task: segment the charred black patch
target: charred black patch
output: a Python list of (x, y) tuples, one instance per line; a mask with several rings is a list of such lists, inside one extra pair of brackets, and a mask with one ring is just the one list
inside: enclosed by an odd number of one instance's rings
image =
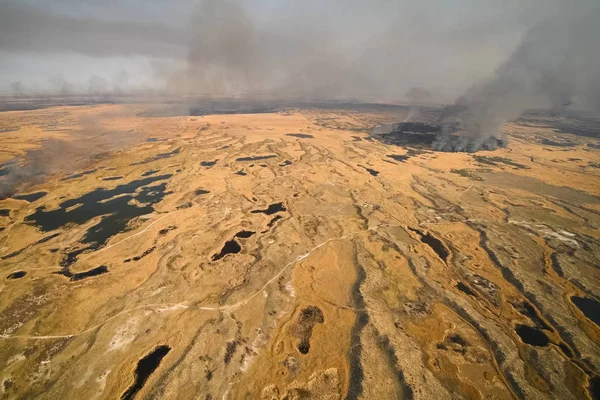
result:
[(304, 138), (309, 139), (314, 138), (314, 136), (309, 134), (297, 133), (288, 133), (290, 134), (286, 134), (286, 136), (290, 136), (300, 138)]
[(202, 166), (205, 167), (211, 167), (215, 165), (218, 161), (218, 158), (217, 160), (209, 161), (203, 161), (199, 164)]
[(13, 196), (14, 199), (27, 201), (28, 202), (34, 202), (40, 199), (45, 196), (48, 193), (44, 191), (39, 191), (41, 192), (36, 192), (28, 194), (18, 195)]
[(137, 393), (141, 390), (149, 377), (158, 367), (163, 359), (171, 349), (169, 346), (163, 345), (157, 347), (150, 353), (138, 361), (136, 369), (134, 373), (134, 383), (125, 391), (121, 397), (121, 400), (130, 400), (134, 398)]
[(167, 234), (169, 232), (176, 229), (178, 227), (174, 226), (169, 226), (169, 227), (159, 230), (159, 235), (163, 236)]
[(436, 348), (440, 350), (452, 351), (460, 354), (465, 355), (467, 351), (468, 343), (463, 337), (456, 333), (451, 333), (446, 337), (444, 341), (436, 344)]
[(530, 167), (522, 164), (517, 163), (507, 158), (500, 157), (496, 156), (492, 157), (484, 156), (473, 156), (474, 160), (482, 164), (493, 166), (501, 166), (498, 164), (502, 164), (506, 165), (511, 166), (517, 169), (530, 169)]
[(266, 155), (264, 156), (257, 156), (241, 157), (236, 159), (236, 161), (240, 162), (257, 161), (274, 158), (278, 157), (275, 155)]
[(476, 297), (476, 294), (466, 285), (462, 282), (458, 282), (457, 286), (456, 284), (457, 289), (468, 295), (475, 297)]
[(408, 122), (398, 124), (388, 133), (381, 134), (379, 136), (384, 143), (401, 146), (431, 147), (437, 136), (441, 131), (440, 126), (421, 122)]
[(588, 390), (591, 398), (594, 400), (596, 400), (600, 399), (600, 377), (596, 376), (590, 378), (590, 382)]
[(227, 255), (228, 254), (233, 254), (238, 253), (241, 251), (241, 247), (237, 241), (232, 239), (232, 240), (227, 241), (219, 253), (214, 254), (212, 257), (212, 261), (217, 261), (221, 259)]
[(361, 335), (362, 331), (369, 321), (369, 316), (366, 310), (366, 305), (362, 294), (360, 288), (366, 277), (366, 273), (363, 267), (358, 261), (355, 249), (354, 259), (357, 271), (357, 278), (352, 287), (351, 294), (352, 307), (356, 310), (356, 320), (351, 330), (351, 340), (349, 354), (348, 353), (350, 367), (349, 368), (349, 386), (347, 400), (357, 400), (362, 396), (364, 372), (361, 362), (362, 352), (362, 348)]
[(97, 171), (97, 169), (91, 169), (93, 170), (89, 170), (67, 176), (61, 179), (61, 181), (65, 181), (74, 179), (88, 175), (93, 173)]
[(150, 254), (155, 250), (155, 246), (152, 247), (146, 250), (141, 254), (132, 258), (130, 258), (123, 261), (126, 263), (128, 263), (132, 261), (138, 261), (146, 256)]
[(545, 333), (540, 330), (529, 326), (520, 324), (515, 327), (516, 332), (524, 343), (534, 346), (541, 347), (548, 345), (549, 340)]
[(226, 351), (224, 357), (224, 362), (225, 364), (229, 364), (236, 350), (239, 343), (238, 340), (232, 340), (234, 341), (229, 341), (226, 345)]
[(556, 147), (573, 147), (577, 145), (576, 143), (571, 142), (567, 141), (561, 142), (554, 141), (544, 138), (541, 141), (542, 144), (551, 146)]
[(268, 206), (267, 209), (261, 210), (252, 210), (251, 213), (263, 213), (267, 215), (271, 215), (280, 212), (288, 211), (287, 210), (284, 205), (283, 202), (278, 202), (280, 203), (275, 203)]
[(539, 329), (543, 329), (551, 331), (551, 327), (544, 321), (532, 305), (528, 301), (524, 301), (513, 305), (518, 311), (530, 319), (535, 325)]
[(426, 244), (446, 263), (450, 253), (443, 243), (438, 239), (432, 235), (428, 232), (423, 232), (417, 229), (409, 228), (412, 231), (418, 234), (420, 238), (421, 242)]
[(23, 278), (27, 273), (24, 271), (15, 271), (6, 276), (6, 278), (11, 280)]
[(584, 315), (598, 326), (600, 326), (600, 303), (593, 298), (585, 297), (580, 297), (574, 296), (570, 299)]
[(317, 323), (324, 323), (324, 316), (321, 310), (315, 306), (309, 306), (303, 309), (302, 309), (295, 324), (291, 330), (292, 335), (299, 339), (298, 350), (301, 354), (307, 354), (310, 349), (310, 340), (313, 328)]

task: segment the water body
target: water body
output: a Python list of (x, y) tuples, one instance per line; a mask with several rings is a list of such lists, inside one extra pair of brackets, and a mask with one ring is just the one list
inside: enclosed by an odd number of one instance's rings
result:
[(288, 136), (300, 138), (314, 138), (314, 136), (310, 134), (296, 133), (290, 133), (285, 135)]
[(232, 240), (227, 241), (220, 252), (212, 256), (212, 261), (217, 261), (221, 259), (227, 255), (228, 254), (233, 254), (238, 253), (241, 251), (241, 247), (237, 241), (232, 239)]
[(200, 164), (201, 166), (206, 167), (211, 167), (215, 165), (217, 163), (218, 159), (217, 160), (211, 161), (202, 161)]
[(594, 299), (587, 297), (580, 297), (574, 296), (570, 299), (584, 315), (598, 326), (600, 326), (600, 303)]
[(366, 171), (370, 173), (370, 175), (374, 176), (378, 176), (379, 175), (379, 171), (377, 171), (373, 169), (365, 167), (363, 167)]
[(14, 199), (23, 200), (24, 200), (31, 203), (36, 201), (47, 195), (47, 192), (43, 191), (39, 191), (41, 192), (36, 192), (28, 194), (18, 195), (13, 196)]
[(281, 167), (288, 166), (288, 165), (292, 165), (292, 162), (288, 160), (286, 160), (282, 163), (278, 165)]
[(253, 231), (249, 231), (243, 230), (237, 233), (236, 233), (235, 237), (240, 238), (249, 238), (255, 234), (255, 232)]
[(180, 153), (181, 149), (182, 148), (176, 148), (170, 152), (164, 153), (160, 153), (153, 157), (148, 158), (142, 161), (130, 164), (130, 165), (134, 166), (135, 165), (140, 165), (159, 160), (172, 157), (173, 156)]
[(89, 170), (67, 176), (61, 179), (61, 181), (65, 181), (74, 179), (82, 177), (93, 173), (97, 171), (97, 169), (91, 169), (93, 170)]
[(533, 346), (542, 347), (548, 345), (549, 341), (548, 337), (541, 330), (525, 325), (520, 324), (516, 326), (515, 330), (523, 342)]
[[(80, 242), (89, 246), (82, 249), (76, 249), (67, 253), (62, 265), (69, 265), (75, 261), (77, 256), (87, 249), (94, 250), (104, 245), (111, 237), (128, 229), (128, 225), (131, 220), (137, 217), (148, 214), (154, 211), (153, 205), (162, 200), (166, 194), (166, 182), (153, 186), (145, 186), (152, 183), (170, 178), (173, 175), (161, 175), (133, 181), (119, 186), (112, 189), (98, 188), (77, 198), (67, 200), (59, 204), (59, 209), (46, 211), (44, 207), (38, 207), (35, 212), (24, 218), (26, 223), (36, 226), (43, 232), (55, 230), (71, 223), (81, 225), (97, 217), (103, 216), (99, 222), (88, 229)], [(134, 198), (143, 205), (128, 204)]]
[(426, 244), (446, 263), (449, 256), (449, 252), (440, 240), (433, 236), (429, 232), (425, 233), (417, 229), (409, 228), (412, 231), (418, 234), (420, 237), (421, 242)]
[(111, 176), (113, 177), (108, 177), (102, 178), (102, 181), (114, 181), (119, 180), (123, 178), (123, 176)]
[(198, 196), (210, 193), (210, 191), (202, 189), (198, 189), (193, 193), (197, 196)]
[(245, 176), (247, 175), (247, 173), (241, 170), (239, 171), (238, 171), (235, 173), (236, 175)]
[(64, 268), (60, 271), (56, 273), (69, 278), (71, 282), (72, 281), (79, 281), (87, 278), (104, 274), (109, 272), (107, 267), (102, 265), (102, 266), (97, 267), (90, 270), (78, 273), (72, 273), (68, 268)]
[(274, 158), (278, 156), (274, 155), (266, 155), (264, 156), (257, 156), (241, 157), (236, 159), (236, 161), (241, 162), (253, 161), (257, 161)]
[(0, 209), (0, 216), (4, 217), (8, 217), (10, 215), (10, 211), (12, 210), (8, 209)]
[(151, 169), (153, 170), (149, 170), (141, 174), (142, 177), (144, 177), (152, 175), (160, 171), (157, 169)]
[(409, 159), (410, 157), (407, 155), (399, 155), (391, 154), (386, 156), (393, 159), (396, 161), (403, 162)]
[(275, 203), (268, 206), (267, 209), (261, 210), (253, 210), (250, 212), (254, 214), (257, 213), (263, 213), (267, 215), (271, 215), (280, 212), (287, 211), (287, 210), (283, 204), (283, 202), (278, 202), (280, 203)]
[(163, 345), (157, 347), (150, 353), (138, 361), (136, 369), (134, 373), (134, 383), (125, 391), (121, 397), (121, 400), (132, 400), (138, 392), (142, 389), (148, 378), (158, 367), (164, 357), (168, 354), (171, 349), (169, 346)]
[(11, 273), (5, 278), (12, 280), (17, 279), (19, 279), (23, 277), (27, 274), (25, 271), (15, 271)]

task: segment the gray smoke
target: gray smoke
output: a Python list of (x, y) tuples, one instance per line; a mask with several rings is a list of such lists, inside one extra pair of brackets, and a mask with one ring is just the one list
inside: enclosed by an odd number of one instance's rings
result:
[(94, 160), (98, 160), (115, 151), (125, 148), (142, 139), (133, 135), (123, 132), (104, 131), (90, 121), (81, 121), (88, 128), (79, 132), (72, 132), (72, 137), (65, 139), (57, 139), (53, 138), (42, 141), (39, 147), (27, 151), (22, 155), (0, 165), (0, 199), (12, 196), (18, 190), (25, 190), (30, 186), (44, 181), (48, 176), (62, 174), (69, 174), (87, 166)]
[(564, 9), (553, 18), (540, 23), (527, 32), (520, 44), (504, 64), (500, 66), (491, 78), (473, 86), (451, 106), (442, 121), (443, 132), (433, 144), (434, 150), (447, 151), (476, 151), (482, 149), (491, 150), (506, 142), (500, 131), (503, 124), (518, 118), (525, 110), (543, 105), (558, 113), (575, 102), (578, 106), (600, 110), (600, 40), (600, 23), (600, 3), (579, 1), (565, 5)]

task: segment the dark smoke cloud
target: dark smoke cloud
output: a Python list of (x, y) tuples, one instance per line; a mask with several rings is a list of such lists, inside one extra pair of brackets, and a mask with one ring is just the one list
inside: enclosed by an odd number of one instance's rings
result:
[[(576, 102), (578, 106), (600, 110), (600, 40), (600, 3), (596, 2), (586, 4), (582, 1), (568, 4), (555, 16), (538, 24), (526, 33), (519, 46), (491, 78), (475, 85), (456, 101), (443, 120), (444, 132), (434, 144), (434, 149), (444, 151), (475, 151), (481, 149), (492, 149), (504, 142), (499, 132), (503, 124), (516, 119), (527, 109), (545, 105), (558, 112)], [(459, 134), (451, 134), (458, 130)]]

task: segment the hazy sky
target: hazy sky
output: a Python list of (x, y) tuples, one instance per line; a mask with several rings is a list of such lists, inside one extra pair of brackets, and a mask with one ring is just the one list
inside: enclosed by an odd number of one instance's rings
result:
[(491, 74), (518, 45), (527, 30), (537, 23), (562, 12), (559, 0), (410, 0), (305, 0), (301, 1), (255, 0), (0, 0), (0, 92), (37, 91), (93, 92), (149, 89), (212, 93), (271, 93), (289, 95), (401, 99), (410, 87), (423, 87), (448, 100)]

